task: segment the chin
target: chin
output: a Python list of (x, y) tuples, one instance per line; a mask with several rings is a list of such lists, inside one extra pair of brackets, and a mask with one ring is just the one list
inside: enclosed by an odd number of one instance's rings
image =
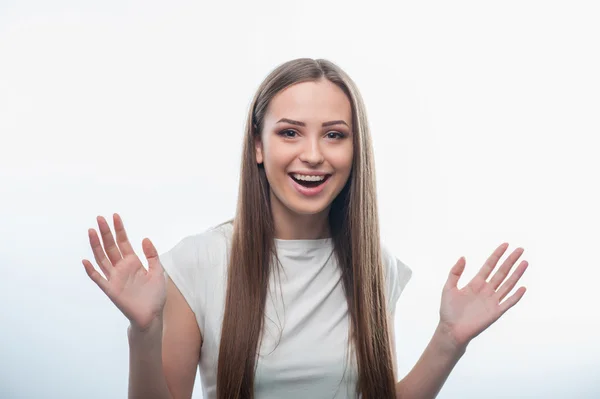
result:
[(294, 203), (288, 203), (287, 207), (293, 212), (300, 215), (316, 215), (328, 210), (331, 204), (330, 202), (326, 203), (321, 202), (317, 203), (310, 204), (306, 203), (299, 203), (294, 201)]

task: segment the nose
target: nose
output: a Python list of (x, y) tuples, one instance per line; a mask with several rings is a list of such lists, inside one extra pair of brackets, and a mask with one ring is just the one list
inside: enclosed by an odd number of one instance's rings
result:
[(318, 138), (316, 139), (311, 139), (306, 142), (299, 157), (300, 160), (311, 165), (318, 165), (323, 163), (324, 159), (323, 155), (319, 146)]

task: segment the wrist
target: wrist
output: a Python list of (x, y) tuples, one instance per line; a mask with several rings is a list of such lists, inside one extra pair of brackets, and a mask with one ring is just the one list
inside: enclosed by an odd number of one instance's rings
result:
[(156, 335), (158, 333), (162, 334), (163, 322), (162, 315), (157, 315), (149, 324), (143, 327), (140, 326), (135, 323), (131, 322), (127, 330), (128, 336), (130, 339)]
[(439, 322), (434, 333), (433, 341), (435, 341), (437, 345), (436, 346), (443, 352), (453, 356), (461, 357), (466, 351), (469, 342), (465, 342), (458, 340), (452, 332), (451, 328), (442, 322)]

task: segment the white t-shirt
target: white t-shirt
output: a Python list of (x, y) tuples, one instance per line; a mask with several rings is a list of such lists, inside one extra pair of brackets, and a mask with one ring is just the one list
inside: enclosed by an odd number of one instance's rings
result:
[[(349, 315), (339, 268), (333, 252), (332, 239), (310, 240), (275, 240), (276, 249), (284, 273), (272, 272), (265, 310), (264, 335), (259, 352), (254, 386), (256, 399), (355, 398), (357, 375), (355, 356), (348, 356)], [(225, 300), (228, 260), (233, 229), (231, 224), (226, 224), (183, 239), (173, 248), (160, 256), (162, 265), (195, 314), (203, 339), (199, 364), (204, 399), (216, 399), (217, 365)], [(412, 274), (411, 269), (390, 254), (384, 246), (383, 253), (386, 281), (386, 295), (388, 310), (393, 316), (397, 300)]]

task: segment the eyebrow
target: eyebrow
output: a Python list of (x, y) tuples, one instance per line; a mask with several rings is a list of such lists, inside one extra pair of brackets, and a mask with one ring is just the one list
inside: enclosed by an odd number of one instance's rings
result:
[[(303, 122), (297, 121), (286, 118), (282, 118), (276, 123), (286, 122), (295, 125), (301, 126), (305, 126), (307, 125)], [(347, 123), (345, 121), (341, 120), (333, 120), (335, 121), (324, 122), (321, 127), (325, 127), (339, 124), (343, 124), (349, 127)]]

